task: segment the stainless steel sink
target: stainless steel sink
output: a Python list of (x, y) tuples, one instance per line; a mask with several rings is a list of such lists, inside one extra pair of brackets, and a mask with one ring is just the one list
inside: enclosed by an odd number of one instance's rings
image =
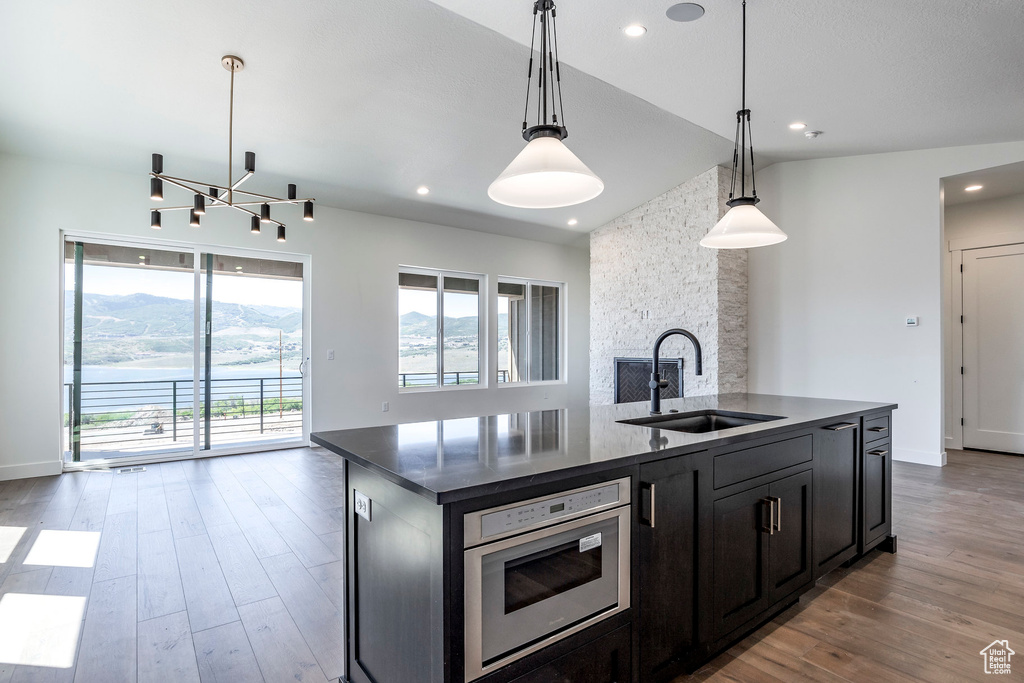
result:
[(669, 413), (665, 414), (619, 421), (621, 423), (661, 429), (691, 433), (705, 433), (783, 419), (784, 417), (778, 416), (711, 410), (683, 413)]

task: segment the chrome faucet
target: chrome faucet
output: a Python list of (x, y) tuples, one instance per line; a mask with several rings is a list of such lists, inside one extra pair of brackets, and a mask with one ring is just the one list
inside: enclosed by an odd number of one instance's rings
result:
[(662, 333), (657, 339), (654, 345), (651, 379), (649, 385), (651, 392), (651, 415), (660, 415), (660, 390), (668, 386), (668, 381), (661, 379), (659, 371), (659, 355), (662, 342), (669, 336), (678, 335), (684, 336), (690, 340), (695, 350), (695, 375), (702, 376), (702, 353), (700, 343), (693, 334), (686, 330), (678, 328), (673, 328)]

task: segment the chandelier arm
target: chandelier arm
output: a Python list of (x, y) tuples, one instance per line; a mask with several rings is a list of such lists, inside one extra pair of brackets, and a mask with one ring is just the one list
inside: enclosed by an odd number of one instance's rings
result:
[[(150, 172), (151, 176), (159, 178), (171, 184), (186, 190), (193, 194), (199, 194), (211, 200), (216, 201), (222, 206), (234, 206), (239, 205), (234, 203), (230, 204), (200, 189), (192, 187), (185, 183), (192, 183), (221, 190), (230, 189), (193, 180), (180, 178)], [(272, 203), (297, 205), (307, 201), (317, 201), (313, 198), (283, 199), (269, 195), (239, 189), (235, 192), (249, 196), (264, 199), (270, 201), (252, 202), (246, 204), (253, 204)], [(171, 210), (171, 207), (164, 207), (157, 210)]]
[(252, 171), (247, 171), (246, 174), (232, 185), (231, 188), (233, 190), (237, 189), (240, 186), (255, 173)]
[(747, 135), (747, 139), (749, 146), (749, 151), (751, 174), (752, 191), (751, 196), (756, 198), (756, 179), (754, 165), (754, 154), (752, 138), (752, 130), (750, 122), (750, 113), (748, 109), (746, 115)]
[[(241, 205), (237, 204), (232, 204), (231, 207), (239, 211), (250, 215), (251, 216), (260, 216), (260, 214), (245, 208)], [(268, 221), (284, 228), (285, 224), (273, 218), (268, 218)], [(275, 203), (283, 203), (281, 202), (257, 202), (252, 204)]]
[(528, 126), (529, 103), (532, 81), (532, 75), (534, 56), (535, 41), (536, 35), (537, 13), (537, 4), (535, 1), (534, 8), (534, 16), (533, 29), (531, 35), (530, 56), (528, 70), (528, 79), (523, 121), (523, 131), (525, 132)]
[(739, 160), (739, 146), (741, 119), (739, 115), (737, 115), (737, 119), (736, 130), (734, 138), (734, 146), (732, 164), (732, 169), (730, 191), (729, 198), (732, 199), (735, 195), (737, 172)]
[[(266, 200), (243, 202), (237, 202), (231, 205), (224, 203), (219, 204), (215, 206), (211, 205), (207, 205), (207, 210), (214, 208), (233, 208), (249, 206), (260, 206), (264, 204), (299, 204), (305, 201), (315, 201), (311, 199), (289, 200), (285, 199), (283, 200)], [(161, 207), (153, 210), (166, 211), (193, 209), (194, 205), (184, 205), (180, 206)]]
[(554, 78), (553, 91), (557, 88), (557, 103), (559, 112), (558, 115), (561, 119), (561, 127), (565, 128), (564, 110), (561, 90), (560, 73), (560, 62), (558, 54), (557, 29), (557, 24), (555, 20), (555, 11), (553, 7), (552, 12), (552, 41), (554, 53)]

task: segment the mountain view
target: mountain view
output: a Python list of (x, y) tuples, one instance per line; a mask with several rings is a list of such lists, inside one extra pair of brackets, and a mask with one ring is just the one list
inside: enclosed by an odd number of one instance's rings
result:
[[(136, 293), (124, 296), (89, 294), (83, 295), (83, 365), (148, 368), (192, 366), (193, 357), (193, 301)], [(296, 308), (214, 302), (212, 351), (218, 366), (278, 367), (279, 352), (283, 351), (285, 367), (296, 367), (301, 360), (302, 311)], [(65, 365), (73, 362), (74, 299), (73, 292), (65, 291)], [(279, 335), (283, 331), (283, 343), (279, 350)]]
[[(400, 372), (411, 373), (427, 373), (436, 371), (436, 316), (411, 311), (400, 316)], [(445, 316), (444, 321), (446, 361), (446, 371), (476, 371), (478, 360), (478, 316), (467, 316), (454, 318)], [(498, 319), (498, 335), (499, 367), (503, 367), (500, 362), (507, 354), (507, 338), (508, 320), (506, 314), (499, 314)]]

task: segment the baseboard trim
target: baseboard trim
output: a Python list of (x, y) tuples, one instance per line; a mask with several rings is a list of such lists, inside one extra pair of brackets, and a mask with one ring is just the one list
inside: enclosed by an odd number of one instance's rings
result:
[(62, 470), (62, 464), (58, 461), (47, 461), (40, 462), (0, 466), (0, 481), (46, 476), (51, 476), (61, 474)]
[(908, 449), (897, 449), (893, 448), (893, 460), (896, 461), (940, 467), (946, 466), (947, 461), (946, 451), (938, 453)]

